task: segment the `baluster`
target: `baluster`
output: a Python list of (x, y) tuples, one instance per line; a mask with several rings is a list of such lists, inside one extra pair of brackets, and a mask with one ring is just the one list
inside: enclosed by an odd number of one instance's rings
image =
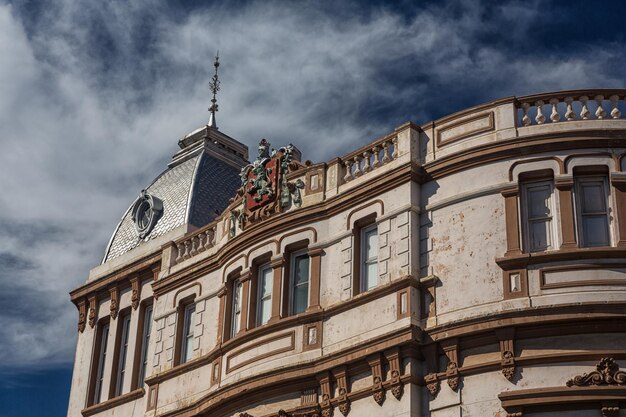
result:
[(523, 126), (527, 126), (531, 125), (532, 121), (531, 119), (528, 115), (528, 111), (530, 106), (530, 103), (524, 102), (526, 103), (522, 103), (522, 112), (523, 110), (522, 124)]
[(535, 105), (537, 109), (537, 114), (535, 118), (536, 123), (539, 125), (543, 124), (545, 121), (545, 116), (544, 116), (542, 111), (542, 107), (545, 103), (541, 100), (540, 100), (535, 103)]
[(377, 145), (371, 149), (374, 157), (372, 168), (375, 169), (381, 166), (379, 155), (381, 148), (379, 145)]
[(214, 229), (210, 229), (206, 231), (206, 239), (205, 248), (208, 249), (214, 246), (215, 231)]
[(618, 107), (619, 96), (615, 95), (611, 95), (609, 99), (611, 101), (612, 105), (612, 109), (610, 113), (611, 117), (614, 119), (618, 119), (621, 117), (621, 113)]
[(347, 182), (348, 182), (353, 179), (352, 172), (352, 165), (351, 161), (345, 161), (344, 164), (346, 173), (344, 177), (344, 181)]
[(581, 111), (580, 115), (583, 120), (588, 120), (589, 118), (590, 113), (587, 104), (588, 100), (588, 96), (581, 96), (579, 99), (582, 105)]
[(198, 246), (197, 245), (197, 238), (198, 237), (194, 236), (190, 238), (191, 244), (190, 256), (192, 257), (196, 255)]
[(201, 234), (200, 232), (197, 236), (198, 241), (197, 252), (201, 252), (205, 250), (204, 240), (205, 238), (205, 234), (203, 231)]
[(389, 155), (389, 141), (385, 141), (383, 144), (383, 154), (382, 163), (384, 164), (388, 163), (391, 159)]
[(555, 123), (559, 122), (561, 115), (558, 113), (557, 106), (559, 102), (558, 98), (553, 98), (548, 102), (552, 105), (552, 109), (551, 113), (550, 118), (553, 123)]
[(566, 97), (564, 100), (567, 106), (566, 110), (565, 115), (566, 120), (570, 121), (575, 120), (576, 116), (575, 111), (574, 113), (572, 105), (573, 101), (573, 97)]
[(361, 162), (358, 155), (355, 155), (354, 158), (354, 162), (355, 170), (353, 174), (354, 177), (356, 178), (362, 175), (363, 173), (361, 170), (360, 164)]
[(188, 259), (191, 257), (190, 250), (191, 243), (190, 240), (186, 240), (183, 244), (184, 244), (184, 250), (183, 259)]
[(184, 247), (181, 243), (177, 243), (176, 245), (177, 251), (177, 256), (175, 260), (176, 264), (182, 262), (183, 258)]
[(363, 172), (366, 173), (371, 171), (372, 169), (370, 163), (370, 157), (371, 155), (369, 151), (365, 151), (363, 154), (364, 161)]
[(394, 148), (392, 155), (392, 159), (394, 160), (397, 159), (399, 153), (398, 148), (398, 138), (397, 136), (393, 138), (392, 141)]
[(603, 95), (596, 95), (595, 99), (598, 105), (596, 110), (595, 115), (598, 120), (602, 120), (605, 118), (606, 114), (605, 110), (603, 109), (602, 104), (604, 97)]

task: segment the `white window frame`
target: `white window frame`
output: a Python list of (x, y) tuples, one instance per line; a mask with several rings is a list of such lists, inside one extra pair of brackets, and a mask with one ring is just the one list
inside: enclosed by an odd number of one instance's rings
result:
[[(551, 178), (550, 180), (532, 181), (524, 182), (522, 185), (522, 216), (524, 236), (524, 251), (532, 253), (537, 252), (543, 252), (558, 249), (559, 239), (556, 229), (557, 220), (555, 216), (557, 209), (555, 198), (555, 191), (554, 182)], [(549, 187), (550, 192), (549, 207), (551, 215), (547, 217), (530, 219), (530, 212), (529, 208), (530, 200), (528, 196), (528, 192), (530, 188), (547, 187)], [(530, 223), (536, 221), (542, 221), (549, 219), (548, 233), (547, 237), (549, 241), (547, 247), (543, 248), (532, 248)]]
[[(311, 282), (311, 264), (307, 249), (298, 251), (291, 254), (290, 258), (289, 281), (289, 315), (302, 314), (309, 307), (309, 303)], [(295, 258), (306, 255), (309, 259), (309, 266), (307, 274), (307, 306), (304, 311), (299, 313), (295, 313), (294, 306), (296, 288), (295, 285)]]
[(138, 386), (139, 388), (143, 387), (146, 375), (147, 367), (148, 356), (148, 352), (152, 323), (153, 305), (151, 304), (146, 306), (144, 311), (142, 335), (141, 343), (141, 352), (140, 365), (138, 379)]
[(378, 240), (378, 224), (372, 224), (372, 225), (362, 228), (360, 232), (360, 291), (365, 292), (374, 288), (379, 285), (378, 272), (376, 275), (376, 284), (369, 289), (367, 285), (367, 277), (368, 266), (375, 263), (378, 271), (378, 248), (374, 249), (375, 256), (367, 257), (367, 246), (366, 235), (372, 231), (375, 231), (377, 236), (377, 242)]
[(119, 353), (118, 366), (116, 372), (116, 377), (115, 396), (121, 395), (123, 391), (123, 387), (126, 371), (126, 363), (128, 355), (128, 351), (130, 338), (130, 326), (131, 318), (130, 311), (121, 317), (122, 322), (121, 325), (121, 330), (119, 344)]
[[(613, 246), (613, 238), (611, 216), (611, 204), (610, 189), (608, 185), (607, 175), (583, 175), (581, 176), (575, 176), (574, 181), (575, 185), (574, 190), (574, 196), (576, 211), (575, 217), (577, 238), (579, 247), (598, 247)], [(583, 221), (582, 202), (581, 198), (582, 194), (581, 188), (582, 184), (588, 182), (601, 182), (602, 190), (604, 196), (606, 224), (608, 241), (606, 245), (595, 245), (591, 246), (586, 244), (585, 240), (585, 232), (583, 229)], [(604, 213), (593, 213), (595, 214), (586, 213), (586, 215), (596, 216), (601, 215)]]
[(241, 323), (242, 304), (243, 290), (243, 282), (239, 279), (233, 280), (232, 295), (231, 318), (230, 335), (231, 339), (236, 336), (240, 329)]
[(108, 338), (109, 334), (110, 325), (108, 322), (101, 325), (100, 332), (100, 346), (97, 364), (97, 368), (94, 393), (93, 404), (97, 404), (100, 403), (104, 379), (104, 374), (105, 364), (107, 353)]
[(184, 319), (181, 344), (180, 364), (188, 362), (191, 358), (192, 344), (194, 333), (194, 326), (192, 322), (195, 316), (195, 303), (191, 303), (184, 307)]
[[(270, 317), (271, 315), (271, 311), (273, 292), (273, 269), (270, 264), (265, 264), (258, 267), (257, 280), (257, 288), (256, 311), (256, 325), (259, 326), (266, 324), (267, 322), (263, 323), (263, 303), (264, 299), (270, 299)], [(263, 289), (262, 283), (262, 279), (266, 271), (269, 271), (269, 281), (270, 279), (269, 291), (266, 295), (262, 293)]]

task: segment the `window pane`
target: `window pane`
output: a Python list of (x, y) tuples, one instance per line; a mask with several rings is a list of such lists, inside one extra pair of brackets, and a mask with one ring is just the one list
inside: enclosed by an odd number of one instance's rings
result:
[(231, 337), (233, 337), (238, 333), (240, 326), (241, 297), (242, 285), (241, 281), (236, 281), (233, 285), (233, 303), (232, 310), (233, 308), (231, 323)]
[(308, 282), (309, 278), (309, 259), (308, 255), (301, 255), (295, 257), (294, 264), (294, 283), (295, 285), (303, 283)]
[(528, 199), (528, 214), (529, 219), (538, 218), (542, 218), (551, 216), (550, 205), (551, 187), (547, 185), (534, 187), (529, 187), (527, 191)]
[(606, 215), (588, 216), (583, 216), (582, 222), (584, 237), (584, 246), (609, 246), (609, 239), (607, 219)]
[(260, 325), (265, 324), (269, 321), (271, 314), (271, 310), (272, 302), (271, 298), (266, 298), (261, 301), (260, 321)]
[(123, 387), (125, 372), (127, 354), (129, 338), (130, 324), (130, 315), (128, 314), (123, 317), (122, 328), (122, 332), (120, 342), (120, 355), (118, 367), (118, 373), (116, 383), (116, 395), (121, 395), (123, 391)]
[(262, 270), (260, 281), (260, 293), (261, 297), (268, 295), (271, 295), (272, 287), (272, 268), (266, 268)]
[(263, 325), (269, 320), (271, 313), (272, 279), (272, 269), (269, 267), (265, 267), (259, 270), (259, 286), (257, 304), (258, 308), (257, 313), (257, 325)]
[(181, 362), (186, 362), (190, 360), (192, 355), (193, 347), (194, 326), (195, 310), (195, 305), (186, 306), (185, 311), (183, 335), (182, 348)]
[(606, 212), (606, 208), (605, 204), (606, 200), (606, 196), (603, 189), (603, 181), (595, 181), (593, 182), (581, 182), (580, 186), (582, 210), (583, 214), (588, 213), (602, 213)]
[(96, 379), (96, 384), (94, 398), (94, 404), (100, 403), (102, 389), (104, 369), (105, 365), (107, 350), (109, 327), (109, 323), (103, 325), (101, 329), (101, 337), (100, 352), (98, 360), (98, 365)]
[(298, 314), (304, 312), (308, 306), (308, 283), (302, 284), (295, 287), (294, 292), (293, 310), (293, 314)]
[(377, 261), (372, 263), (368, 263), (365, 265), (364, 288), (368, 290), (375, 287), (378, 283), (378, 278)]
[(143, 333), (141, 349), (141, 363), (139, 373), (138, 387), (140, 388), (143, 387), (147, 369), (148, 351), (151, 328), (152, 320), (152, 306), (148, 306), (145, 311), (144, 318), (143, 329)]
[(377, 229), (373, 228), (365, 233), (365, 258), (370, 259), (377, 258), (378, 250), (378, 240)]
[(549, 232), (550, 222), (551, 221), (546, 220), (542, 221), (534, 221), (529, 223), (529, 231), (530, 249), (534, 250), (547, 249), (550, 245), (550, 236)]

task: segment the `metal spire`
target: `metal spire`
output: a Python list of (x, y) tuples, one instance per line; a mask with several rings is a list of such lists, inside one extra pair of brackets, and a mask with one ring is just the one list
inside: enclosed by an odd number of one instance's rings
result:
[(210, 89), (212, 93), (211, 105), (209, 108), (210, 116), (208, 126), (212, 128), (218, 129), (216, 122), (215, 114), (218, 110), (218, 106), (216, 96), (217, 93), (220, 89), (220, 82), (218, 78), (219, 56), (219, 50), (216, 54), (214, 64), (215, 72), (209, 84)]

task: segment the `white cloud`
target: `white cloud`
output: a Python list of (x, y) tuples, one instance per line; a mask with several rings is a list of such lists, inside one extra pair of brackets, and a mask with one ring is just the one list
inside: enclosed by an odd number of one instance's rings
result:
[(220, 49), (222, 86), (218, 124), (223, 131), (251, 146), (261, 137), (268, 137), (276, 146), (293, 141), (308, 159), (324, 161), (387, 132), (410, 118), (419, 123), (482, 101), (515, 94), (583, 86), (617, 86), (624, 82), (616, 68), (624, 68), (622, 46), (582, 45), (575, 50), (543, 50), (524, 47), (546, 41), (533, 38), (532, 23), (544, 18), (535, 2), (507, 2), (496, 8), (471, 2), (425, 7), (409, 19), (383, 7), (371, 14), (357, 13), (359, 5), (350, 3), (340, 10), (309, 4), (258, 2), (233, 8), (216, 7), (184, 13), (154, 1), (81, 2), (74, 0), (50, 2), (34, 12), (23, 6), (0, 3), (0, 56), (11, 58), (0, 60), (0, 285), (0, 367), (40, 365), (72, 361), (77, 314), (66, 293), (86, 280), (88, 269), (96, 265), (118, 219), (140, 189), (159, 173), (176, 147), (177, 138), (205, 123), (213, 53)]

